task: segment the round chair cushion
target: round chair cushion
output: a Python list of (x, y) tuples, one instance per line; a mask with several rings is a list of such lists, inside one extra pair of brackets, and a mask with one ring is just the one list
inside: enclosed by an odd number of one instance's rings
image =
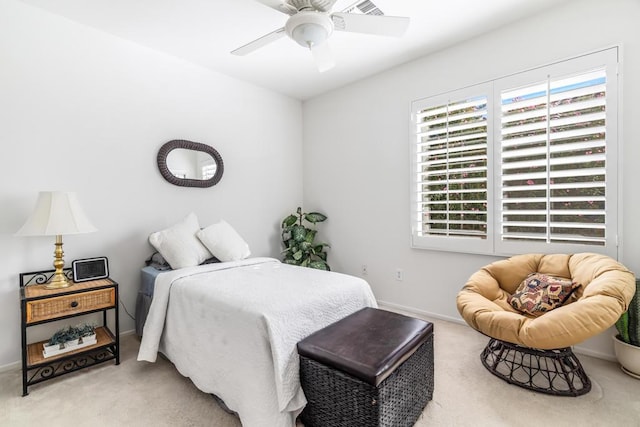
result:
[[(472, 327), (482, 333), (496, 339), (536, 349), (558, 349), (572, 346), (600, 333), (612, 326), (626, 310), (635, 292), (635, 275), (609, 256), (592, 253), (568, 254), (529, 254), (516, 256), (490, 264), (472, 275), (457, 296), (457, 307), (464, 320)], [(571, 299), (561, 306), (536, 317), (515, 310), (508, 302), (508, 298), (528, 275), (536, 272), (570, 279), (580, 284)]]

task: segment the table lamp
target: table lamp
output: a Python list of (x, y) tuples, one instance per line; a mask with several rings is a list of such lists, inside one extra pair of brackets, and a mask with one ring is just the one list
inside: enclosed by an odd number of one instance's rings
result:
[(97, 230), (88, 219), (78, 201), (75, 192), (66, 192), (54, 191), (52, 192), (40, 192), (34, 211), (22, 227), (15, 235), (26, 236), (56, 236), (53, 267), (55, 267), (55, 273), (45, 285), (46, 289), (56, 289), (71, 286), (63, 270), (64, 264), (62, 234), (76, 234), (93, 232)]

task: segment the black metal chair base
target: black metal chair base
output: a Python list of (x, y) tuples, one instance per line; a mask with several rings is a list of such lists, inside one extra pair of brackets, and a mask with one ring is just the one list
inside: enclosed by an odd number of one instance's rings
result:
[(491, 338), (481, 355), (482, 364), (493, 374), (507, 382), (531, 390), (547, 394), (562, 396), (579, 396), (588, 393), (591, 389), (591, 383), (579, 361), (570, 348), (547, 350), (541, 350), (529, 348)]

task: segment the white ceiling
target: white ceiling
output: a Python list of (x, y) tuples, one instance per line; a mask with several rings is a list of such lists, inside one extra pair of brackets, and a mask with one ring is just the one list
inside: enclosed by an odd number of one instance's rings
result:
[[(244, 57), (230, 55), (230, 51), (283, 26), (288, 16), (262, 4), (273, 0), (19, 0), (26, 3), (63, 16), (75, 21), (226, 74), (276, 91), (292, 97), (304, 100), (403, 63), (526, 17), (569, 0), (372, 0), (386, 15), (411, 17), (411, 23), (406, 34), (401, 39), (334, 31), (329, 41), (336, 60), (336, 67), (324, 73), (318, 72), (309, 51), (285, 37)], [(353, 4), (357, 0), (338, 0), (333, 10), (340, 11)]]

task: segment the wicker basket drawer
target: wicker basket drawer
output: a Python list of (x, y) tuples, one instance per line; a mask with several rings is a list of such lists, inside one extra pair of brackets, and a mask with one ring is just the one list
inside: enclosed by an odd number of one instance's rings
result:
[(31, 323), (58, 318), (66, 316), (114, 306), (116, 302), (115, 299), (115, 288), (108, 288), (99, 290), (32, 301), (26, 302), (26, 322)]

